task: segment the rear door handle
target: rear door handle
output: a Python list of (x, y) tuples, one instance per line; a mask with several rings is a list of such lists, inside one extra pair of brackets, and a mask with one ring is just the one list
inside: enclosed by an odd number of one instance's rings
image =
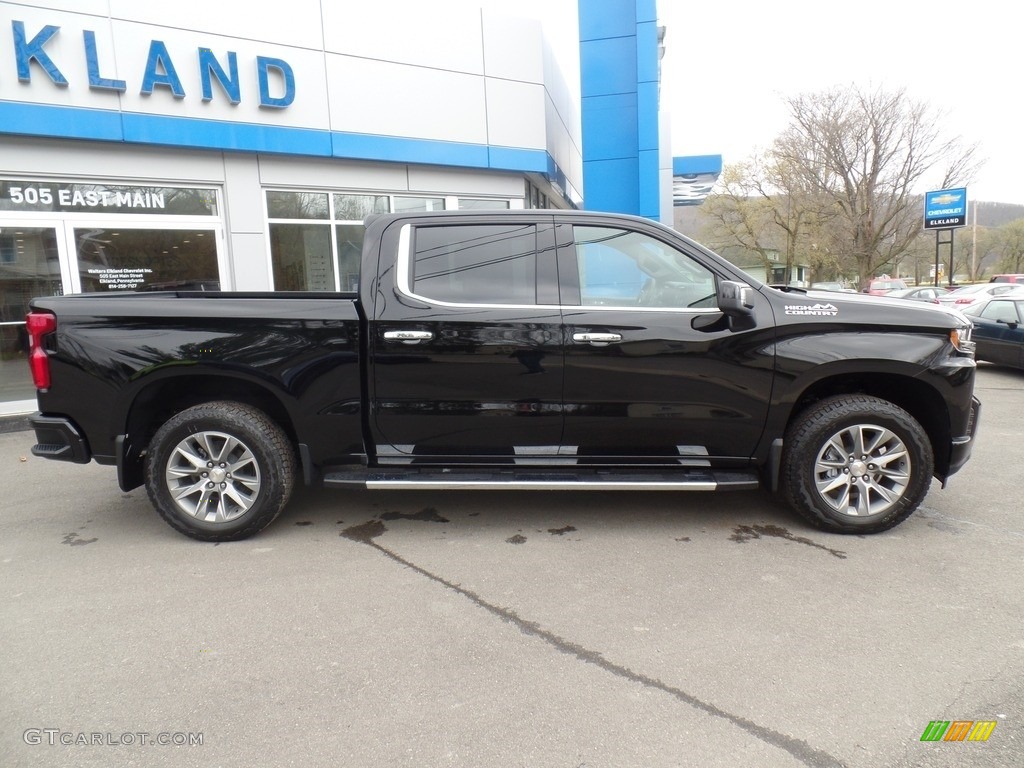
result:
[(572, 337), (574, 342), (583, 343), (588, 343), (592, 345), (605, 345), (610, 343), (621, 342), (622, 336), (616, 333), (597, 333), (587, 332), (585, 333), (574, 333)]
[(390, 341), (400, 341), (407, 344), (414, 344), (423, 341), (431, 340), (433, 337), (433, 333), (429, 331), (413, 330), (404, 330), (400, 331), (388, 331), (384, 333), (384, 339)]

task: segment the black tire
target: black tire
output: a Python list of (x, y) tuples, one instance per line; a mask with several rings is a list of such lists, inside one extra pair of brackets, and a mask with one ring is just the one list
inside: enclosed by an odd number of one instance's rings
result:
[(273, 521), (286, 506), (294, 486), (295, 460), (292, 445), (281, 428), (262, 411), (247, 405), (231, 402), (209, 402), (192, 407), (175, 415), (159, 428), (150, 442), (145, 463), (146, 486), (151, 502), (164, 520), (181, 533), (201, 541), (234, 541), (254, 535)]
[(855, 534), (875, 533), (892, 528), (910, 516), (927, 494), (934, 469), (934, 458), (931, 444), (923, 428), (908, 412), (887, 401), (866, 395), (842, 395), (819, 401), (797, 416), (786, 433), (780, 483), (784, 497), (795, 511), (816, 527), (833, 532)]

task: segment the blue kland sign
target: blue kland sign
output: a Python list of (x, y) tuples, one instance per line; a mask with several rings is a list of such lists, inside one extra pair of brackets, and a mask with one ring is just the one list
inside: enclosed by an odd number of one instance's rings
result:
[(925, 192), (924, 229), (947, 229), (965, 226), (967, 222), (967, 191), (965, 187)]

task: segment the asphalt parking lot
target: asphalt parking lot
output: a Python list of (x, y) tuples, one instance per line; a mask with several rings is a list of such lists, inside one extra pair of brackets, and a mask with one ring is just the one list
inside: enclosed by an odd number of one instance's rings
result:
[[(0, 567), (2, 571), (0, 766), (19, 766), (827, 766), (1018, 766), (1024, 763), (1024, 502), (1022, 496), (1024, 373), (981, 365), (977, 390), (984, 407), (974, 458), (943, 490), (936, 483), (919, 512), (891, 532), (865, 537), (829, 535), (810, 529), (764, 494), (460, 493), (302, 491), (284, 516), (253, 540), (221, 545), (197, 543), (174, 532), (153, 511), (143, 490), (120, 493), (112, 468), (53, 463), (30, 456), (31, 433), (0, 433)], [(931, 721), (996, 722), (987, 741), (921, 741)]]

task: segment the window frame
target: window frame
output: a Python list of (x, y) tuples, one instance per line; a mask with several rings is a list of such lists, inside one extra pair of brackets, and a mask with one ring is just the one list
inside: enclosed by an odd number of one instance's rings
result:
[[(402, 225), (399, 231), (398, 248), (396, 263), (396, 286), (400, 293), (408, 297), (431, 305), (458, 308), (489, 309), (557, 309), (562, 305), (536, 302), (530, 303), (454, 302), (435, 298), (418, 293), (412, 288), (415, 262), (413, 250), (414, 244), (414, 230), (419, 227), (454, 226), (485, 226), (491, 222), (483, 221), (456, 225), (439, 220), (425, 220), (416, 223), (409, 222)], [(535, 230), (536, 237), (535, 254), (537, 261), (534, 276), (535, 296), (539, 296), (541, 291), (541, 254), (543, 249), (541, 242), (542, 234), (545, 230), (540, 221), (527, 221)]]
[(680, 313), (690, 315), (716, 314), (722, 311), (717, 307), (662, 307), (637, 304), (583, 304), (583, 287), (580, 283), (580, 267), (577, 242), (575, 232), (577, 228), (619, 230), (645, 237), (681, 254), (710, 274), (717, 294), (719, 281), (724, 279), (722, 275), (688, 250), (644, 230), (616, 225), (607, 222), (575, 221), (562, 220), (555, 223), (568, 225), (571, 235), (568, 243), (560, 246), (560, 268), (563, 264), (562, 252), (565, 252), (564, 262), (569, 262), (573, 267), (569, 270), (560, 269), (562, 286), (568, 287), (568, 291), (563, 290), (563, 297), (567, 292), (576, 299), (576, 303), (568, 304), (563, 301), (560, 306), (589, 311)]
[[(515, 210), (514, 205), (518, 198), (510, 197), (471, 195), (460, 196), (442, 193), (344, 188), (334, 188), (270, 185), (261, 188), (264, 213), (266, 246), (266, 263), (273, 292), (290, 292), (277, 286), (274, 277), (274, 254), (272, 243), (271, 229), (273, 225), (286, 224), (328, 227), (334, 282), (334, 290), (302, 289), (298, 292), (311, 291), (321, 294), (339, 293), (352, 294), (341, 285), (342, 275), (340, 245), (338, 239), (338, 226), (362, 225), (365, 232), (365, 219), (355, 220), (339, 217), (335, 197), (382, 197), (387, 199), (388, 213), (441, 213), (445, 211), (458, 209), (458, 201), (462, 199), (473, 200), (488, 199), (508, 204), (506, 209)], [(273, 193), (327, 195), (327, 218), (287, 218), (270, 216), (269, 196)], [(416, 209), (396, 211), (396, 200), (440, 201), (440, 209), (420, 211)]]

